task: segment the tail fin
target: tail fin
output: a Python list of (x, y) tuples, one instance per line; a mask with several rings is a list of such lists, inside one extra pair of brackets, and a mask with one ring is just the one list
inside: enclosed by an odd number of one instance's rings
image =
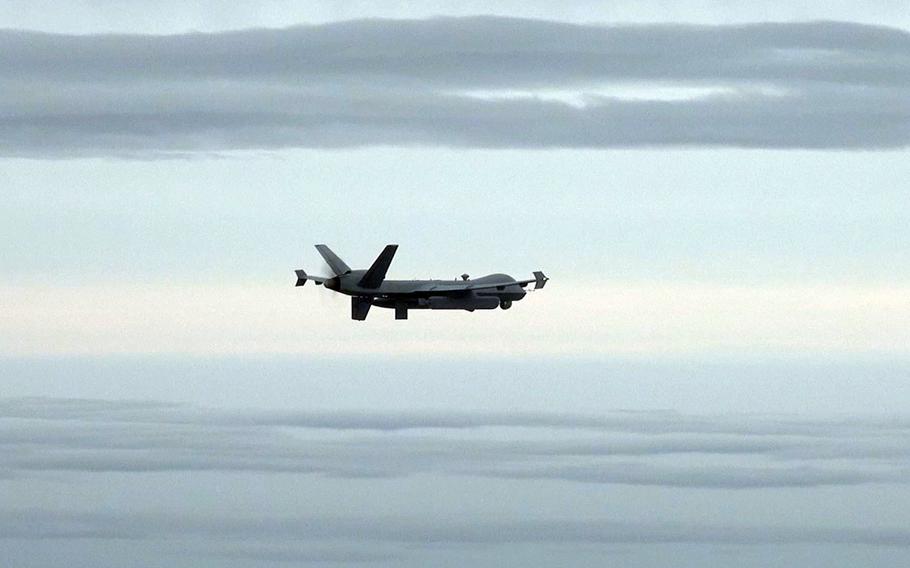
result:
[(387, 245), (361, 279), (358, 285), (364, 288), (378, 288), (384, 280), (389, 267), (398, 248), (398, 244)]
[(542, 271), (534, 271), (533, 274), (535, 278), (535, 290), (544, 288), (545, 284), (549, 280)]
[(335, 276), (339, 276), (351, 272), (351, 268), (343, 261), (330, 249), (325, 244), (315, 245), (315, 247), (321, 255), (334, 273)]
[(297, 279), (295, 286), (297, 287), (302, 286), (307, 282), (305, 281), (311, 280), (317, 285), (323, 284), (326, 280), (326, 278), (322, 277), (308, 275), (303, 269), (299, 269), (294, 271), (297, 277)]

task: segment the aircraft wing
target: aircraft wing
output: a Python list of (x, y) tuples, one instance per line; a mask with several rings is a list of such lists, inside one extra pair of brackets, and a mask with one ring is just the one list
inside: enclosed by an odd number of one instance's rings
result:
[(523, 287), (531, 283), (535, 284), (534, 290), (543, 288), (549, 279), (540, 271), (536, 271), (533, 273), (536, 278), (527, 280), (513, 281), (508, 281), (497, 283), (486, 283), (475, 285), (470, 285), (465, 289), (470, 290), (497, 289), (503, 290), (507, 287), (517, 285)]
[(443, 284), (434, 284), (422, 286), (417, 290), (418, 292), (431, 293), (440, 293), (440, 294), (464, 292), (468, 290), (468, 283), (464, 282), (463, 283)]
[(535, 284), (535, 290), (543, 288), (548, 280), (543, 272), (537, 271), (534, 274), (535, 278), (526, 280), (516, 281), (489, 282), (475, 283), (468, 281), (450, 284), (439, 285), (435, 285), (425, 291), (437, 293), (455, 293), (476, 290), (482, 290), (497, 289), (502, 290), (510, 286), (517, 286), (524, 287), (531, 283)]

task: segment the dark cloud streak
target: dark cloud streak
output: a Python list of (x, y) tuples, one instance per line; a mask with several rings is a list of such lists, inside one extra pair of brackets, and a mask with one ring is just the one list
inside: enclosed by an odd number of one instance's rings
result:
[(296, 83), (301, 80), (400, 86), (402, 81), (451, 88), (523, 88), (587, 83), (604, 79), (708, 81), (718, 80), (773, 81), (777, 80), (822, 81), (835, 83), (907, 85), (910, 81), (910, 34), (899, 29), (841, 22), (761, 23), (746, 25), (705, 26), (680, 24), (589, 26), (537, 20), (490, 17), (471, 17), (418, 20), (364, 20), (277, 29), (255, 29), (211, 34), (70, 36), (8, 30), (0, 34), (0, 75), (90, 81), (133, 81), (138, 79), (187, 79), (212, 78), (242, 81), (258, 77)]
[[(403, 21), (367, 20), (273, 30), (247, 30), (214, 34), (69, 36), (0, 30), (0, 154), (11, 156), (106, 155), (157, 156), (177, 152), (296, 147), (333, 148), (375, 145), (433, 145), (498, 148), (582, 148), (658, 146), (725, 146), (771, 148), (898, 148), (910, 144), (910, 34), (900, 30), (859, 24), (824, 22), (710, 26), (673, 25), (585, 26), (533, 20), (478, 17)], [(502, 99), (467, 95), (468, 91), (529, 91), (555, 89), (594, 93), (601, 87), (631, 84), (721, 88), (717, 94), (677, 100), (644, 100), (588, 95), (581, 106), (528, 95)]]

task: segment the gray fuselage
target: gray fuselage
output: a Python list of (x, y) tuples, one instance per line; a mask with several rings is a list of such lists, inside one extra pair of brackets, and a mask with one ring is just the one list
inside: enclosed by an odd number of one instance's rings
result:
[[(364, 288), (358, 284), (365, 274), (366, 270), (354, 270), (349, 273), (326, 280), (323, 285), (327, 288), (346, 295), (371, 299), (373, 305), (386, 308), (429, 309), (458, 309), (472, 311), (476, 309), (492, 309), (502, 306), (509, 306), (512, 301), (521, 300), (526, 294), (525, 290), (515, 282), (514, 278), (505, 274), (493, 274), (475, 279), (437, 280), (384, 280), (378, 288)], [(501, 283), (501, 286), (476, 290), (470, 288), (489, 283)]]

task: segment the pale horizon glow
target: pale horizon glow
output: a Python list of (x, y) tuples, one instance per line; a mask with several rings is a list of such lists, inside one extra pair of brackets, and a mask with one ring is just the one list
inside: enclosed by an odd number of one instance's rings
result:
[(349, 299), (311, 285), (300, 288), (259, 283), (230, 284), (128, 283), (66, 287), (53, 285), (7, 286), (0, 288), (0, 305), (6, 321), (0, 333), (1, 356), (152, 354), (224, 355), (299, 354), (330, 356), (434, 354), (468, 356), (644, 356), (653, 357), (734, 354), (741, 356), (823, 356), (876, 355), (902, 358), (910, 355), (910, 287), (841, 285), (729, 285), (706, 283), (552, 282), (543, 291), (531, 293), (509, 311), (447, 312), (413, 311), (409, 322), (396, 322), (391, 311), (373, 307), (366, 323), (348, 321)]

